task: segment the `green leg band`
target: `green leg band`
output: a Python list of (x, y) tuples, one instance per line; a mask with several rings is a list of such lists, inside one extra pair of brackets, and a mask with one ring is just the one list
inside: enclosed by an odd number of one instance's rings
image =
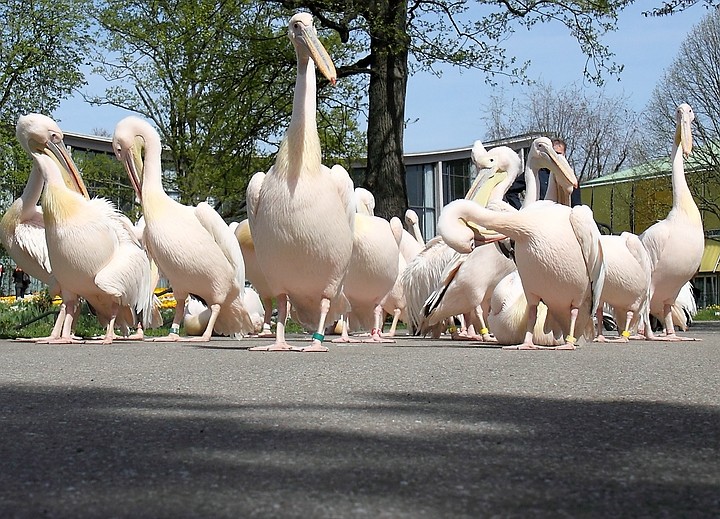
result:
[(322, 343), (324, 339), (324, 335), (316, 332), (312, 334), (312, 339), (317, 340)]

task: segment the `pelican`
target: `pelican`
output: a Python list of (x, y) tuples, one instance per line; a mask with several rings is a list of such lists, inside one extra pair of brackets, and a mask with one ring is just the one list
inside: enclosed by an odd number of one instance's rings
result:
[(683, 285), (697, 273), (704, 249), (704, 234), (701, 216), (686, 181), (684, 167), (684, 159), (692, 152), (692, 137), (691, 124), (695, 117), (692, 108), (683, 102), (676, 110), (676, 130), (671, 154), (673, 201), (671, 210), (666, 218), (652, 225), (639, 236), (649, 255), (652, 269), (650, 295), (650, 312), (662, 320), (665, 331), (665, 335), (654, 335), (646, 315), (645, 330), (647, 339), (676, 341), (684, 339), (676, 335), (673, 322), (671, 309)]
[(384, 312), (382, 306), (398, 278), (400, 253), (399, 246), (402, 235), (402, 225), (393, 227), (388, 221), (378, 217), (358, 213), (355, 217), (353, 240), (353, 250), (343, 289), (352, 309), (346, 321), (341, 338), (333, 340), (333, 342), (350, 342), (347, 332), (347, 323), (350, 318), (362, 328), (371, 330), (370, 337), (366, 342), (395, 342), (381, 337)]
[[(405, 215), (405, 221), (408, 228), (409, 233), (413, 236), (418, 244), (423, 245), (426, 243), (422, 235), (419, 225), (419, 218), (416, 212), (411, 209), (407, 209)], [(420, 248), (416, 254), (419, 253)]]
[(253, 327), (243, 302), (245, 275), (242, 254), (238, 243), (229, 227), (209, 204), (203, 202), (194, 207), (182, 205), (168, 196), (162, 187), (161, 145), (158, 133), (149, 123), (137, 117), (131, 116), (120, 121), (114, 131), (113, 148), (117, 158), (123, 163), (142, 206), (145, 224), (144, 243), (159, 269), (171, 284), (177, 303), (169, 336), (153, 339), (163, 341), (178, 341), (180, 324), (183, 318), (186, 298), (192, 293), (202, 299), (212, 312), (206, 328), (201, 336), (182, 339), (192, 341), (209, 341), (213, 332), (229, 335), (251, 331)]
[[(29, 153), (45, 180), (42, 203), (48, 253), (53, 270), (52, 275), (60, 285), (63, 302), (61, 306), (64, 321), (60, 338), (51, 342), (77, 342), (70, 336), (79, 295), (84, 297), (96, 311), (100, 321), (108, 323), (103, 343), (113, 342), (115, 321), (119, 318), (125, 326), (135, 324), (134, 312), (141, 312), (146, 321), (150, 319), (154, 298), (149, 261), (135, 237), (129, 220), (119, 213), (110, 202), (104, 199), (87, 200), (87, 191), (76, 167), (64, 146), (62, 132), (53, 120), (40, 114), (32, 114), (19, 118), (16, 131), (17, 138)], [(74, 184), (72, 189), (65, 184), (68, 179)]]
[(245, 219), (234, 228), (234, 233), (239, 243), (242, 253), (245, 265), (246, 273), (246, 278), (257, 292), (264, 308), (262, 328), (258, 335), (261, 337), (272, 337), (271, 326), (272, 312), (273, 308), (272, 303), (272, 294), (267, 280), (258, 262), (255, 250), (255, 247), (250, 229), (249, 220)]
[(284, 329), (288, 298), (299, 314), (316, 316), (318, 324), (310, 345), (301, 351), (328, 351), (322, 344), (325, 325), (331, 302), (339, 296), (352, 253), (355, 207), (352, 181), (346, 171), (338, 165), (330, 169), (321, 165), (321, 151), (316, 122), (316, 90), (315, 67), (334, 84), (336, 77), (335, 68), (330, 57), (317, 38), (310, 13), (298, 13), (290, 19), (288, 35), (295, 49), (297, 58), (297, 72), (291, 120), (274, 165), (267, 174), (255, 173), (247, 188), (248, 215), (257, 255), (277, 303), (279, 311), (275, 344), (258, 349), (289, 350), (293, 348), (286, 342)]
[(48, 258), (42, 209), (37, 204), (43, 189), (44, 179), (37, 165), (33, 161), (33, 166), (22, 194), (8, 209), (0, 221), (0, 240), (11, 258), (31, 276), (49, 285), (51, 281), (51, 266)]
[[(599, 234), (590, 209), (585, 206), (569, 207), (550, 201), (530, 202), (518, 212), (498, 212), (487, 209), (467, 200), (457, 200), (444, 207), (437, 226), (447, 244), (459, 252), (469, 253), (473, 249), (476, 231), (469, 226), (477, 224), (501, 233), (515, 240), (515, 254), (518, 270), (529, 307), (529, 315), (524, 341), (514, 348), (533, 349), (544, 348), (532, 341), (538, 313), (538, 306), (541, 301), (548, 307), (548, 313), (566, 335), (564, 344), (551, 348), (564, 349), (575, 349), (575, 331), (579, 330), (584, 335), (592, 335), (592, 316), (597, 308), (604, 278), (604, 269)], [(576, 183), (572, 170), (557, 162), (551, 144), (538, 142), (551, 169), (559, 166), (562, 189), (569, 194)], [(534, 175), (526, 174), (530, 196), (535, 196)], [(543, 162), (538, 158), (534, 165), (538, 166)]]
[[(468, 315), (466, 336), (462, 338), (489, 341), (493, 340), (486, 323), (485, 317), (490, 309), (490, 297), (496, 284), (504, 277), (515, 270), (514, 262), (496, 246), (477, 247), (469, 255), (457, 255), (444, 271), (441, 284), (426, 301), (424, 308), (425, 317), (421, 325), (421, 331), (436, 325), (450, 316), (461, 314)], [(480, 141), (476, 141), (472, 154), (472, 160), (479, 173), (465, 199), (474, 199), (483, 206), (500, 200), (522, 169), (521, 160), (517, 153), (503, 145), (486, 152)], [(475, 334), (476, 324), (480, 334)]]
[[(600, 236), (606, 267), (606, 274), (601, 297), (601, 302), (610, 305), (620, 333), (618, 342), (627, 342), (630, 335), (630, 329), (635, 327), (643, 312), (647, 308), (651, 274), (650, 259), (648, 254), (639, 239), (635, 234), (624, 232), (620, 236), (604, 235)], [(602, 303), (597, 310), (597, 325), (596, 340), (600, 342), (608, 342), (603, 333)]]
[[(201, 336), (207, 327), (211, 314), (211, 310), (201, 301), (190, 296), (186, 300), (184, 310), (183, 324), (187, 335), (192, 336)], [(251, 287), (245, 287), (243, 300), (253, 325), (252, 333), (258, 333), (263, 329), (264, 309), (260, 298), (256, 291)]]
[[(425, 248), (410, 261), (401, 275), (401, 282), (405, 296), (407, 317), (414, 331), (419, 331), (425, 318), (425, 307), (429, 298), (433, 297), (433, 292), (452, 279), (442, 276), (446, 269), (452, 262), (458, 262), (463, 260), (437, 235), (425, 244)], [(493, 192), (503, 180), (503, 175), (496, 175), (490, 180), (485, 175), (479, 174), (466, 194), (466, 199), (474, 200), (484, 205), (490, 200), (495, 198)], [(474, 142), (471, 154), (471, 159), (478, 170), (477, 158), (487, 152), (480, 140)], [(424, 333), (431, 332), (433, 337), (439, 337), (442, 330), (442, 323), (437, 323)]]
[[(576, 179), (571, 167), (563, 156), (555, 152), (551, 140), (546, 137), (541, 137), (534, 140), (529, 151), (525, 171), (526, 192), (522, 203), (521, 210), (528, 208), (539, 199), (540, 193), (539, 169), (545, 168), (550, 171), (549, 186), (544, 199), (564, 205), (570, 204), (570, 196), (576, 184)], [(490, 312), (487, 319), (489, 327), (500, 344), (509, 345), (516, 344), (523, 341), (528, 324), (529, 309), (518, 272), (513, 272), (496, 285), (490, 300)], [(542, 302), (538, 305), (536, 322), (534, 327), (533, 338), (535, 344), (543, 346), (557, 346), (563, 344), (562, 332), (553, 318), (547, 314), (547, 309)], [(503, 202), (490, 204), (498, 210), (517, 211), (511, 206)]]
[(354, 191), (355, 195), (356, 211), (361, 214), (372, 216), (374, 215), (375, 201), (374, 195), (368, 190), (358, 186)]

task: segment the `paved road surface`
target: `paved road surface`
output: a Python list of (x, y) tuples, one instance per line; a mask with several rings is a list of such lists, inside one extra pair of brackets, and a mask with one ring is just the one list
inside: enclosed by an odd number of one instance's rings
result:
[(255, 339), (240, 342), (218, 339), (202, 344), (125, 343), (106, 346), (92, 344), (61, 346), (0, 342), (0, 517), (65, 517), (69, 518), (150, 517), (446, 518), (462, 517), (720, 517), (720, 324), (701, 324), (692, 330), (703, 342), (586, 345), (573, 352), (511, 352), (476, 344), (401, 338), (393, 345), (341, 345), (324, 354), (247, 352), (242, 348), (269, 342)]

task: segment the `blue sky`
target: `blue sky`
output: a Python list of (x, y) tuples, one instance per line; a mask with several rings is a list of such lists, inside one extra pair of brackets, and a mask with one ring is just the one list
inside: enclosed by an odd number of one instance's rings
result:
[[(405, 150), (409, 152), (456, 148), (469, 145), (476, 139), (484, 138), (486, 132), (482, 116), (493, 88), (484, 83), (484, 77), (481, 72), (449, 69), (439, 78), (423, 72), (412, 76), (408, 84), (406, 118), (413, 122), (407, 127), (405, 135)], [(625, 66), (619, 81), (609, 78), (604, 88), (607, 95), (627, 95), (632, 108), (639, 111), (645, 106), (657, 82), (674, 59), (681, 44), (692, 27), (708, 13), (702, 6), (696, 6), (684, 12), (661, 18), (646, 18), (640, 13), (652, 3), (644, 0), (625, 10), (620, 16), (618, 30), (605, 36), (604, 40), (615, 54), (615, 61)], [(585, 63), (585, 58), (574, 39), (561, 25), (537, 25), (530, 30), (519, 29), (507, 42), (508, 55), (515, 55), (521, 63), (530, 59), (531, 65), (528, 74), (531, 79), (541, 79), (557, 88), (583, 80), (582, 73)], [(95, 107), (87, 105), (79, 95), (62, 103), (54, 115), (65, 131), (90, 134), (96, 129), (103, 129), (111, 133), (116, 123), (130, 112), (110, 107)], [(506, 89), (506, 97), (521, 94), (522, 87), (509, 85), (501, 81), (497, 88)], [(89, 77), (89, 84), (84, 90), (95, 93), (102, 91), (102, 82)], [(587, 89), (598, 89), (594, 85), (584, 82)]]

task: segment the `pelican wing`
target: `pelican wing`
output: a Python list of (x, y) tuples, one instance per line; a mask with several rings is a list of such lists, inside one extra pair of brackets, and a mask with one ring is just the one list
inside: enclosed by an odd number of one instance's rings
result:
[(649, 257), (652, 270), (654, 271), (657, 264), (662, 256), (665, 246), (668, 242), (671, 230), (671, 226), (667, 220), (662, 220), (649, 227), (638, 237), (645, 248)]
[(592, 295), (592, 310), (591, 315), (594, 315), (600, 303), (600, 298), (604, 284), (605, 272), (605, 266), (599, 231), (595, 222), (592, 211), (588, 206), (581, 205), (573, 208), (570, 214), (570, 222), (579, 244), (581, 248), (591, 285)]
[(239, 243), (228, 226), (220, 216), (207, 202), (202, 202), (194, 209), (195, 215), (200, 223), (212, 237), (221, 250), (223, 254), (234, 268), (239, 287), (243, 287), (245, 279), (244, 264)]
[(336, 187), (342, 203), (346, 209), (346, 213), (352, 230), (354, 227), (354, 215), (356, 212), (356, 202), (353, 182), (345, 168), (336, 164), (330, 170), (330, 178)]
[(247, 187), (246, 194), (246, 199), (248, 219), (252, 223), (257, 212), (258, 211), (261, 188), (266, 175), (264, 172), (257, 172), (252, 177)]
[[(52, 273), (45, 236), (45, 230), (41, 208), (37, 208), (37, 211), (28, 219), (16, 226), (15, 231), (15, 242), (16, 246), (36, 262), (41, 269), (48, 273)], [(26, 270), (32, 274), (26, 265), (20, 265)]]

